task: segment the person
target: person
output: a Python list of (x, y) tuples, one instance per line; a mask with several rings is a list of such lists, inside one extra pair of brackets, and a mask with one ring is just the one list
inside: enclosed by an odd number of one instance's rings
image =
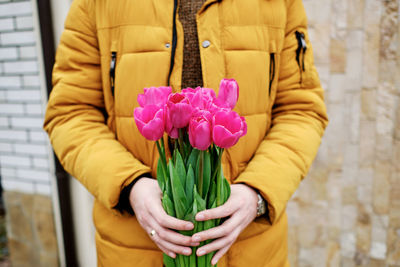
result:
[[(288, 266), (286, 204), (306, 174), (317, 151), (328, 120), (321, 85), (314, 65), (312, 51), (308, 36), (305, 11), (301, 0), (272, 1), (260, 0), (198, 0), (150, 1), (128, 0), (110, 1), (74, 0), (70, 9), (58, 49), (53, 74), (53, 89), (49, 98), (44, 125), (56, 153), (65, 169), (81, 182), (95, 198), (93, 217), (95, 225), (98, 266), (162, 266), (162, 251), (169, 255), (216, 252), (212, 262), (220, 267), (253, 266)], [(145, 140), (137, 130), (132, 114), (137, 105), (137, 97), (146, 87), (170, 85), (175, 93), (186, 86), (200, 86), (217, 89), (222, 78), (235, 78), (240, 86), (240, 95), (235, 111), (246, 118), (248, 133), (233, 147), (225, 151), (222, 163), (225, 176), (231, 184), (231, 196), (223, 206), (197, 213), (196, 220), (226, 218), (222, 225), (191, 236), (183, 236), (175, 230), (191, 230), (194, 224), (168, 216), (161, 207), (161, 193), (156, 181), (157, 152), (154, 142)], [(208, 244), (193, 250), (203, 240), (214, 240)], [(257, 216), (264, 202), (267, 208), (265, 214)]]

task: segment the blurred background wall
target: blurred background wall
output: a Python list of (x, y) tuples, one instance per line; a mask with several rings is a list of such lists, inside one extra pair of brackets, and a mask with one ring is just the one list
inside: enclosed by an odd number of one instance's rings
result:
[[(399, 0), (303, 0), (309, 19), (310, 37), (314, 47), (315, 61), (324, 87), (330, 121), (318, 155), (308, 175), (288, 205), (289, 225), (289, 255), (292, 267), (349, 266), (400, 267), (400, 49)], [(66, 266), (65, 250), (59, 212), (54, 161), (47, 139), (41, 128), (43, 113), (47, 98), (37, 4), (43, 0), (0, 0), (0, 172), (6, 200), (8, 246), (13, 266)], [(72, 210), (78, 265), (83, 267), (95, 265), (93, 230), (90, 219), (90, 197), (74, 179), (70, 179), (71, 186)], [(54, 42), (58, 42), (64, 18), (71, 0), (47, 0), (52, 6)]]
[(400, 47), (399, 0), (303, 0), (309, 18), (310, 36), (313, 44), (316, 64), (324, 87), (330, 122), (317, 158), (308, 176), (303, 182), (287, 207), (290, 225), (289, 238), (290, 259), (292, 266), (345, 266), (400, 266), (400, 108), (399, 104), (400, 90)]

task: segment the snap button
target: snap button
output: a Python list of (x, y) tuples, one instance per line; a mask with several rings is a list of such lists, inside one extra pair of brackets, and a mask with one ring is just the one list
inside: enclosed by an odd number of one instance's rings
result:
[(209, 47), (211, 43), (210, 42), (209, 40), (206, 40), (202, 42), (202, 47), (205, 48)]
[(165, 46), (166, 48), (170, 48), (170, 43), (166, 43)]

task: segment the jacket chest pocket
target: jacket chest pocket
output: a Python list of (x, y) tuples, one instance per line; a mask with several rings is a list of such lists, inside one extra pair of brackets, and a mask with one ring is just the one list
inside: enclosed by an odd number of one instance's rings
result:
[(298, 31), (294, 32), (297, 42), (297, 48), (295, 52), (297, 54), (295, 55), (298, 68), (299, 76), (299, 83), (301, 87), (305, 87), (312, 88), (319, 79), (318, 79), (314, 64), (312, 48), (307, 35), (306, 32)]

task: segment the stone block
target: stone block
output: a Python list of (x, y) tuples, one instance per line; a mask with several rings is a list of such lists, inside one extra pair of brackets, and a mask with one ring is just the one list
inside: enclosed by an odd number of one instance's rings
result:
[(44, 209), (42, 208), (35, 210), (34, 215), (34, 227), (36, 230), (38, 236), (38, 240), (41, 248), (48, 253), (53, 253), (57, 252), (57, 242), (55, 234), (55, 230), (53, 217), (51, 212), (42, 210)]
[(361, 115), (363, 119), (368, 120), (375, 120), (376, 118), (376, 113), (377, 99), (376, 101), (377, 96), (376, 89), (365, 89), (363, 88), (361, 92)]
[(9, 235), (14, 238), (18, 240), (24, 241), (29, 243), (33, 243), (33, 230), (31, 226), (31, 218), (27, 216), (27, 215), (24, 211), (25, 207), (22, 207), (22, 205), (9, 205), (7, 211), (7, 220), (13, 223), (9, 227)]
[(345, 232), (342, 232), (340, 240), (341, 254), (343, 257), (344, 258), (348, 258), (353, 259), (355, 255), (356, 251), (356, 240), (355, 233), (353, 232), (343, 231)]
[(365, 6), (364, 0), (348, 0), (347, 9), (347, 20), (348, 28), (351, 29), (360, 29), (363, 27), (364, 15), (363, 11)]
[(341, 39), (333, 39), (332, 37), (331, 41), (330, 46), (330, 68), (332, 73), (344, 73), (346, 69), (346, 65), (347, 61), (346, 54), (347, 49), (345, 40)]
[(330, 25), (328, 24), (318, 24), (313, 27), (314, 28), (309, 29), (309, 38), (313, 40), (312, 45), (315, 63), (318, 64), (329, 64), (329, 55), (330, 33)]
[(10, 253), (10, 259), (12, 263), (13, 266), (37, 266), (38, 260), (37, 261), (38, 254), (38, 250), (36, 249), (28, 243), (13, 239), (14, 238), (9, 238), (8, 241), (8, 246)]
[(347, 9), (348, 1), (346, 0), (340, 0), (336, 1), (332, 1), (331, 3), (332, 7), (332, 21), (335, 27), (339, 29), (343, 29), (347, 28)]
[(370, 222), (366, 223), (362, 222), (364, 223), (357, 223), (356, 232), (356, 243), (357, 251), (362, 254), (367, 256), (369, 252), (371, 247), (371, 234), (372, 228)]
[(376, 162), (375, 172), (373, 186), (373, 206), (376, 213), (381, 215), (388, 214), (390, 206), (390, 184), (391, 168), (391, 164), (387, 162)]
[(329, 103), (333, 103), (338, 104), (342, 102), (345, 98), (346, 78), (344, 74), (333, 74), (330, 76), (329, 85), (329, 90), (327, 94)]
[(355, 186), (344, 186), (342, 189), (342, 204), (345, 205), (356, 205), (357, 203), (357, 187)]
[(370, 167), (374, 165), (375, 159), (376, 136), (376, 122), (374, 121), (369, 121), (361, 119), (360, 126), (360, 138), (359, 142), (360, 146), (360, 151), (359, 153), (360, 159), (359, 161), (360, 167)]
[(340, 266), (340, 257), (341, 259), (340, 252), (340, 248), (338, 243), (334, 242), (330, 242), (327, 246), (326, 248), (327, 252), (326, 265), (322, 265), (324, 266), (328, 266), (333, 267)]
[(53, 214), (51, 197), (31, 194), (26, 194), (14, 192), (5, 192), (5, 196), (7, 211), (7, 227), (9, 227), (9, 246), (11, 255), (11, 259), (13, 266), (58, 266), (58, 253)]

